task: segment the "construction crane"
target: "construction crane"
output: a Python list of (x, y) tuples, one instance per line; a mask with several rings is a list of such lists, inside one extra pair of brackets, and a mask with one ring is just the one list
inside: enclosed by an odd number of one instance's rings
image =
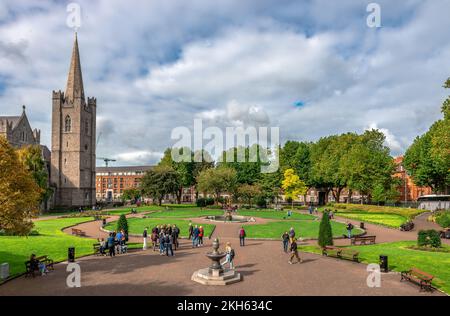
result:
[(101, 157), (97, 157), (97, 160), (103, 160), (105, 162), (105, 166), (108, 167), (108, 163), (111, 162), (115, 162), (116, 160), (114, 159)]

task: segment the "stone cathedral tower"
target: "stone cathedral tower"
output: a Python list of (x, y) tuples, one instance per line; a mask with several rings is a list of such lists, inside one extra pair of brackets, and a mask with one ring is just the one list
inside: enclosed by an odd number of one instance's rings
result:
[(96, 98), (85, 98), (77, 37), (75, 33), (75, 38), (65, 93), (60, 91), (53, 91), (52, 100), (52, 133), (51, 168), (51, 181), (56, 187), (54, 206), (74, 207), (94, 205), (96, 201), (95, 188), (95, 167), (96, 159), (95, 155), (96, 117)]

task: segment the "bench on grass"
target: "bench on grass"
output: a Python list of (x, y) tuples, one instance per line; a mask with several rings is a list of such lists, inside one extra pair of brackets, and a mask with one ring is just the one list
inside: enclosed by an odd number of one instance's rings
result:
[(73, 228), (70, 230), (72, 231), (72, 235), (81, 236), (85, 237), (86, 235), (87, 234), (83, 231), (79, 229)]
[(413, 267), (409, 270), (401, 272), (401, 280), (399, 281), (407, 280), (416, 284), (420, 285), (420, 290), (427, 290), (432, 291), (432, 287), (431, 283), (434, 277), (434, 276), (427, 273), (418, 269)]
[(359, 243), (361, 245), (371, 244), (375, 244), (376, 236), (355, 236), (351, 238), (351, 243), (352, 245), (356, 245), (356, 243)]
[[(54, 264), (53, 260), (47, 257), (49, 256), (46, 255), (37, 257), (35, 259), (39, 261), (39, 263), (44, 263), (46, 268), (54, 270), (53, 264)], [(38, 266), (33, 269), (32, 269), (30, 260), (29, 260), (25, 262), (26, 270), (25, 277), (31, 276), (35, 277), (35, 271), (39, 271), (39, 267)]]
[(352, 260), (356, 262), (359, 262), (359, 252), (348, 248), (337, 247), (331, 246), (326, 246), (322, 248), (322, 255), (327, 256), (331, 256), (336, 257), (342, 259), (348, 259)]

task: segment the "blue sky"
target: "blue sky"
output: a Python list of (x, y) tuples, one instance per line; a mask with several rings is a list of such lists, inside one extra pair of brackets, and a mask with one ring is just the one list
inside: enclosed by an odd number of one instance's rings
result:
[[(445, 96), (442, 84), (450, 74), (450, 30), (450, 0), (427, 0), (376, 1), (381, 6), (382, 27), (378, 29), (366, 27), (367, 1), (356, 0), (332, 1), (207, 0), (135, 1), (104, 0), (100, 1), (76, 1), (81, 5), (82, 21), (78, 34), (86, 95), (97, 97), (98, 105), (98, 155), (118, 158), (117, 164), (147, 164), (156, 162), (165, 148), (174, 144), (169, 135), (176, 126), (191, 126), (195, 118), (203, 118), (205, 125), (226, 126), (279, 126), (281, 139), (316, 140), (322, 136), (350, 131), (361, 132), (368, 128), (379, 128), (385, 133), (393, 154), (400, 154), (440, 116), (440, 106)], [(73, 30), (66, 26), (68, 1), (7, 1), (0, 2), (0, 114), (17, 115), (25, 103), (32, 126), (41, 129), (42, 142), (50, 147), (51, 107), (51, 90), (64, 90), (73, 40)], [(302, 101), (304, 106), (296, 106), (297, 101)]]

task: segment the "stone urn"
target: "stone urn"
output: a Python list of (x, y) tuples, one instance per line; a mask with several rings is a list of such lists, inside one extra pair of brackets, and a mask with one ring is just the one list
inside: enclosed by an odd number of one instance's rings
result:
[(211, 266), (194, 272), (191, 279), (196, 282), (205, 285), (226, 285), (238, 282), (242, 280), (241, 274), (236, 272), (235, 270), (225, 270), (220, 263), (220, 260), (226, 256), (226, 253), (218, 251), (220, 246), (218, 238), (215, 238), (212, 244), (213, 251), (205, 254), (212, 262)]

